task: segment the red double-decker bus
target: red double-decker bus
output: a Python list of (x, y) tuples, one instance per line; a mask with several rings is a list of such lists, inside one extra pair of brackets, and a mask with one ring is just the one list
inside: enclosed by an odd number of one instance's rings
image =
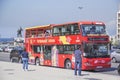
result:
[(76, 46), (80, 45), (82, 48), (82, 70), (92, 70), (110, 68), (111, 66), (111, 61), (109, 53), (109, 37), (106, 33), (106, 27), (104, 23), (102, 22), (95, 22), (81, 21), (79, 22), (75, 22), (60, 24), (54, 24), (39, 26), (30, 27), (25, 29), (25, 46), (29, 54), (29, 62), (33, 64), (40, 65), (54, 66), (59, 67), (63, 67), (69, 69), (74, 69), (74, 62), (75, 60), (74, 55), (74, 51), (76, 48)]

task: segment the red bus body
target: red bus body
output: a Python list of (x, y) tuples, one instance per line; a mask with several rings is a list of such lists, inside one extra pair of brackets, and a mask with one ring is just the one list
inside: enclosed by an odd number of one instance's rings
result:
[[(54, 24), (50, 25), (38, 26), (27, 28), (26, 27), (25, 34), (25, 46), (29, 54), (30, 59), (29, 60), (30, 63), (34, 64), (51, 66), (62, 67), (66, 68), (70, 68), (74, 69), (74, 52), (76, 45), (81, 45), (83, 54), (82, 55), (82, 70), (93, 70), (109, 68), (111, 67), (111, 60), (109, 54), (109, 37), (107, 34), (103, 33), (97, 33), (91, 34), (86, 32), (85, 36), (84, 34), (83, 36), (83, 29), (86, 29), (86, 31), (89, 31), (89, 28), (93, 28), (91, 27), (97, 28), (96, 31), (96, 32), (105, 28), (105, 24), (102, 22), (89, 22), (86, 21), (82, 22), (76, 22), (61, 24)], [(46, 31), (44, 30), (49, 30), (50, 34), (49, 36), (39, 37), (38, 34), (44, 32)], [(94, 55), (94, 50), (92, 50), (94, 46), (98, 47), (99, 52), (95, 54), (97, 54), (97, 56)], [(58, 34), (59, 31), (58, 30), (62, 31), (61, 35)], [(55, 47), (57, 49), (54, 49), (54, 45)], [(52, 54), (55, 52), (57, 54)], [(70, 31), (69, 33), (67, 32)], [(61, 47), (61, 51), (60, 49)]]

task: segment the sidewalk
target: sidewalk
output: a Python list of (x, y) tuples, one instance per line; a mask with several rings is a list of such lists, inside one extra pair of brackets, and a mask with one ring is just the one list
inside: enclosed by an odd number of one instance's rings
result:
[(22, 70), (22, 64), (8, 62), (4, 62), (0, 61), (0, 80), (120, 80), (120, 76), (111, 75), (105, 74), (97, 73), (82, 71), (82, 76), (74, 76), (74, 71), (72, 70), (63, 69), (59, 68), (49, 67), (41, 66), (29, 65), (29, 71), (26, 71)]

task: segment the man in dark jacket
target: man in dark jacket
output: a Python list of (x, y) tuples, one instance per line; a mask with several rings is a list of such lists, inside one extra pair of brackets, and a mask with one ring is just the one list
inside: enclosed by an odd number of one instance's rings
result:
[(28, 52), (26, 52), (26, 48), (23, 49), (25, 50), (21, 53), (22, 57), (23, 67), (24, 70), (28, 70)]
[(78, 71), (79, 77), (81, 74), (81, 66), (82, 62), (81, 55), (82, 53), (80, 49), (80, 46), (77, 46), (77, 48), (74, 53), (75, 53), (75, 75), (77, 75), (77, 69)]

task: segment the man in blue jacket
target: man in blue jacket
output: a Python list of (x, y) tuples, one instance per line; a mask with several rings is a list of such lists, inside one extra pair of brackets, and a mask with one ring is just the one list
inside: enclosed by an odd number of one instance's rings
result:
[(80, 46), (77, 46), (77, 48), (74, 53), (75, 53), (75, 73), (73, 74), (77, 75), (77, 69), (78, 71), (79, 77), (81, 74), (81, 70), (82, 60), (81, 55), (82, 53), (80, 49), (81, 49)]
[(28, 52), (26, 52), (26, 48), (24, 48), (24, 51), (20, 54), (22, 55), (23, 67), (24, 70), (28, 70), (28, 58), (29, 60), (28, 56)]

